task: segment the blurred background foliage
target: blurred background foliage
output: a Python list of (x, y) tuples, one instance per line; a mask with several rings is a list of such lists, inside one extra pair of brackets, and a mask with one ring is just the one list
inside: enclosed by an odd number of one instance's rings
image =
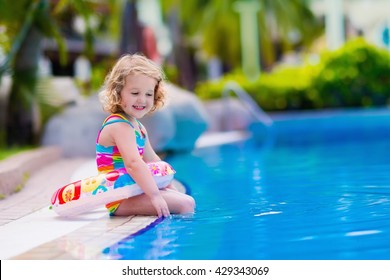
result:
[[(162, 24), (167, 28), (171, 50), (161, 55), (161, 63), (170, 81), (197, 94), (203, 99), (218, 98), (226, 81), (234, 80), (247, 90), (264, 110), (272, 111), (327, 108), (383, 106), (389, 104), (389, 53), (361, 40), (349, 42), (342, 48), (334, 52), (318, 53), (318, 45), (324, 37), (324, 18), (315, 16), (310, 8), (310, 0), (240, 0), (257, 3), (260, 8), (257, 17), (261, 74), (255, 81), (250, 81), (242, 74), (241, 55), (243, 51), (240, 39), (239, 14), (235, 7), (237, 0), (156, 0), (161, 8)], [(83, 95), (95, 94), (102, 84), (104, 77), (118, 56), (124, 53), (142, 52), (149, 55), (142, 36), (145, 24), (141, 19), (139, 8), (142, 3), (156, 1), (118, 0), (0, 0), (0, 90), (8, 76), (12, 82), (7, 98), (0, 97), (0, 147), (38, 145), (44, 124), (67, 105), (56, 103), (56, 92), (50, 92), (50, 77), (42, 77), (38, 66), (43, 55), (55, 55), (54, 75), (74, 74), (71, 68), (76, 58), (82, 56), (91, 61), (91, 76), (89, 82), (74, 80)], [(216, 81), (211, 81), (208, 72), (209, 61), (215, 59), (221, 64), (221, 77)], [(286, 65), (283, 60), (290, 53), (307, 58), (296, 66)], [(82, 42), (81, 47), (74, 53), (73, 41)], [(101, 52), (107, 42), (115, 48)], [(48, 53), (47, 42), (53, 47)], [(152, 9), (145, 12), (152, 14)]]
[(7, 99), (1, 99), (1, 108), (6, 112), (0, 116), (0, 146), (13, 146), (38, 144), (40, 135), (45, 121), (60, 108), (54, 107), (42, 97), (48, 94), (41, 94), (44, 87), (38, 87), (40, 82), (39, 69), (39, 61), (43, 54), (43, 42), (46, 37), (55, 40), (58, 51), (59, 63), (63, 65), (68, 61), (68, 49), (65, 40), (67, 33), (69, 14), (77, 14), (82, 17), (85, 24), (84, 37), (84, 47), (83, 54), (91, 58), (94, 54), (93, 43), (95, 31), (92, 27), (90, 17), (97, 11), (95, 1), (71, 0), (60, 0), (56, 1), (42, 0), (21, 0), (17, 1), (7, 0), (1, 0), (0, 7), (1, 49), (5, 56), (0, 65), (0, 83), (4, 80), (1, 78), (7, 74), (12, 80), (10, 91)]
[[(199, 60), (207, 61), (212, 58), (217, 58), (222, 62), (225, 73), (241, 68), (241, 54), (242, 50), (240, 41), (239, 14), (235, 8), (236, 0), (214, 0), (210, 1), (204, 0), (199, 1), (191, 0), (187, 1), (173, 0), (166, 0), (161, 2), (164, 15), (167, 22), (177, 19), (176, 23), (180, 32), (180, 44), (191, 51), (195, 50)], [(258, 24), (262, 69), (272, 69), (273, 65), (284, 53), (296, 49), (308, 49), (314, 41), (320, 37), (324, 31), (323, 20), (315, 17), (309, 8), (307, 1), (303, 0), (258, 0), (260, 8), (257, 18)], [(201, 70), (192, 75), (198, 80), (203, 78)], [(195, 83), (191, 81), (183, 84), (188, 88), (193, 89)], [(175, 65), (183, 70), (179, 62)]]
[(361, 38), (348, 41), (342, 48), (332, 52), (325, 52), (315, 59), (308, 57), (303, 65), (295, 66), (280, 66), (268, 73), (263, 73), (255, 82), (248, 81), (244, 74), (238, 71), (227, 75), (217, 81), (209, 81), (198, 83), (195, 91), (199, 97), (205, 100), (219, 98), (226, 83), (232, 80), (238, 82), (257, 102), (264, 110), (269, 111), (317, 109), (330, 108), (386, 106), (390, 105), (390, 54), (387, 50), (378, 48), (368, 43)]

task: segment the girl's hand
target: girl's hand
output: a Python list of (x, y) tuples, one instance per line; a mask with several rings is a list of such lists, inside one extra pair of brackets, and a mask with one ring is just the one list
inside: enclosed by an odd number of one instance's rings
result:
[(168, 217), (170, 216), (170, 212), (167, 204), (163, 197), (160, 195), (158, 195), (151, 198), (152, 205), (153, 205), (156, 211), (159, 218), (162, 217)]

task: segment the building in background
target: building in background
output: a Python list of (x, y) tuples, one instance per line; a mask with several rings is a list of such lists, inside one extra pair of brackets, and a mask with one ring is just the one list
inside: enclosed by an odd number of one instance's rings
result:
[(312, 10), (317, 16), (325, 18), (329, 12), (330, 4), (336, 1), (341, 10), (342, 11), (335, 11), (342, 16), (343, 25), (342, 27), (345, 40), (358, 36), (362, 36), (368, 41), (380, 47), (388, 47), (390, 52), (389, 36), (390, 16), (390, 0), (315, 0), (311, 0), (311, 6)]

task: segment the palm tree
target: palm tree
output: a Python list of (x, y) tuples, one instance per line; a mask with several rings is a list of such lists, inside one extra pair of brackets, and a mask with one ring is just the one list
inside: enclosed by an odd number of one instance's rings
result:
[[(39, 29), (39, 21), (36, 19), (47, 19), (47, 2), (41, 1), (2, 1), (1, 13), (2, 25), (5, 25), (6, 31), (12, 41), (9, 52), (0, 68), (0, 77), (8, 70), (12, 76), (12, 85), (6, 109), (6, 117), (1, 127), (6, 131), (1, 134), (6, 135), (8, 144), (32, 144), (34, 136), (34, 124), (33, 117), (35, 105), (35, 88), (37, 79), (36, 75), (37, 71), (38, 60), (41, 54), (40, 49), (43, 36)], [(11, 34), (17, 34), (14, 38)], [(6, 139), (2, 139), (3, 145)]]
[(0, 134), (2, 137), (0, 144), (4, 146), (37, 144), (39, 136), (39, 122), (35, 121), (39, 112), (39, 105), (36, 91), (38, 62), (43, 52), (42, 45), (44, 37), (54, 38), (58, 44), (60, 55), (60, 61), (66, 62), (66, 48), (64, 40), (60, 33), (58, 25), (55, 20), (55, 16), (68, 7), (72, 7), (85, 19), (87, 26), (85, 34), (86, 38), (86, 53), (92, 54), (92, 31), (88, 20), (91, 13), (90, 5), (90, 1), (74, 0), (63, 0), (50, 2), (49, 0), (21, 0), (17, 1), (9, 0), (2, 0), (0, 6), (0, 24), (5, 30), (8, 38), (11, 44), (5, 47), (7, 55), (5, 60), (0, 64), (0, 82), (2, 76), (7, 72), (12, 75), (12, 85), (8, 101), (5, 120), (0, 120)]
[[(234, 9), (234, 3), (239, 0), (214, 0), (206, 1), (190, 0), (186, 1), (172, 0), (163, 0), (161, 3), (165, 15), (168, 18), (175, 14), (178, 19), (176, 30), (180, 30), (182, 42), (176, 42), (185, 46), (195, 45), (199, 46), (203, 53), (209, 57), (217, 57), (230, 69), (240, 67), (240, 54), (241, 50), (239, 34), (239, 15)], [(269, 66), (275, 62), (277, 54), (275, 47), (276, 42), (282, 47), (282, 51), (287, 50), (298, 44), (305, 46), (309, 45), (322, 31), (321, 25), (309, 9), (305, 0), (253, 0), (258, 2), (260, 6), (260, 11), (258, 17), (260, 44), (260, 48), (265, 66)], [(295, 34), (295, 41), (290, 38)], [(178, 37), (177, 32), (173, 32)]]

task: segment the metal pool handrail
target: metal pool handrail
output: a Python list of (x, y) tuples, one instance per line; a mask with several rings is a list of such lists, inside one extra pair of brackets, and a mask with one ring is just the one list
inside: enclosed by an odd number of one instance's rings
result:
[(273, 121), (261, 108), (247, 92), (237, 83), (233, 81), (228, 81), (225, 85), (222, 91), (222, 96), (224, 100), (227, 100), (228, 95), (229, 97), (229, 92), (231, 92), (235, 93), (238, 98), (246, 107), (255, 119), (255, 120), (260, 122), (266, 126), (268, 127), (273, 125)]

